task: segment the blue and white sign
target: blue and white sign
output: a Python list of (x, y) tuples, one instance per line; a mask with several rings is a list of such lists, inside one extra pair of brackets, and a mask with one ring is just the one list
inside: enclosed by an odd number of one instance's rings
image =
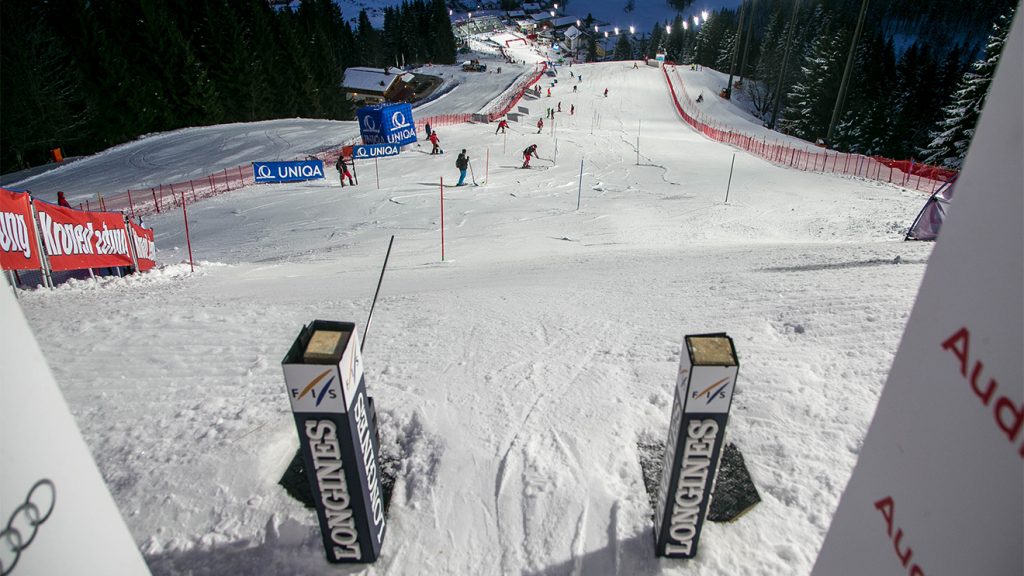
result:
[(274, 162), (253, 162), (254, 179), (256, 183), (291, 182), (324, 178), (324, 166), (321, 160), (306, 160), (304, 161)]
[(377, 144), (373, 145), (357, 145), (352, 148), (352, 159), (370, 159), (391, 156), (397, 156), (400, 152), (402, 146), (395, 144)]
[(364, 144), (389, 144), (406, 145), (417, 140), (411, 105), (406, 103), (400, 104), (384, 104), (364, 107), (357, 110), (357, 118), (359, 122), (361, 136)]

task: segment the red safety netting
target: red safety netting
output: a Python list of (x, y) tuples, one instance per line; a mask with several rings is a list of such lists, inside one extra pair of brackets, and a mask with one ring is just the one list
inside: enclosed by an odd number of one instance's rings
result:
[[(675, 66), (665, 65), (663, 70), (674, 106), (684, 121), (696, 130), (711, 139), (738, 147), (774, 163), (802, 170), (842, 174), (888, 183), (911, 189), (932, 193), (955, 175), (955, 171), (917, 163), (911, 160), (898, 161), (882, 157), (838, 152), (807, 143), (802, 148), (785, 142), (768, 143), (765, 137), (757, 138), (722, 126), (701, 113), (698, 105), (684, 92), (682, 79)], [(676, 91), (675, 83), (681, 87)], [(669, 73), (670, 66), (673, 73)]]
[(542, 63), (534, 72), (531, 76), (516, 82), (511, 89), (506, 91), (506, 95), (490, 106), (488, 111), (484, 111), (488, 116), (489, 121), (493, 121), (504, 116), (515, 106), (529, 88), (534, 84), (540, 80), (547, 70), (547, 63)]

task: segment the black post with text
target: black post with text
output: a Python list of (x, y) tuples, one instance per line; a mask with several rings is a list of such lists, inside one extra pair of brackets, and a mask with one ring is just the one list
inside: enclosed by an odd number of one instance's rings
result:
[(282, 363), (286, 387), (299, 436), (300, 448), (319, 521), (327, 559), (331, 563), (371, 563), (379, 557), (386, 526), (378, 440), (373, 404), (367, 394), (358, 335), (354, 323), (317, 320), (303, 328)]
[(661, 481), (659, 487), (655, 517), (656, 554), (660, 556), (676, 558), (693, 558), (696, 554), (700, 533), (709, 504), (716, 476), (738, 370), (738, 361), (732, 340), (725, 334), (686, 335), (682, 350)]

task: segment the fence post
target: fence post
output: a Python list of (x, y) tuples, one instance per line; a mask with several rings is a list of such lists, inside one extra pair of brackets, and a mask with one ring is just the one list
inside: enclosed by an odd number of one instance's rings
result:
[(224, 172), (226, 188), (226, 192), (231, 190), (227, 170), (225, 167)]
[(158, 214), (161, 212), (159, 203), (154, 188), (151, 188), (151, 192), (156, 210)]
[(196, 200), (196, 196), (193, 182), (190, 178), (189, 182), (193, 198), (194, 203)]

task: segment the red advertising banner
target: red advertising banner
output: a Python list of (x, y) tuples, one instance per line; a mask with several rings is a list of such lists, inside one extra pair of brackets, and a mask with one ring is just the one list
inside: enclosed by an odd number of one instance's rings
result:
[(39, 256), (37, 249), (38, 245), (34, 230), (29, 193), (19, 193), (0, 188), (0, 268), (7, 270), (16, 270), (37, 269), (41, 268)]
[(36, 205), (39, 221), (39, 229), (49, 261), (51, 270), (58, 271), (89, 268), (132, 266), (132, 260), (128, 250), (128, 238), (123, 217), (120, 213), (104, 212), (86, 212), (57, 206), (37, 201)]
[(130, 226), (132, 238), (138, 264), (139, 271), (143, 272), (155, 267), (155, 254), (156, 250), (155, 246), (154, 231), (131, 223)]

